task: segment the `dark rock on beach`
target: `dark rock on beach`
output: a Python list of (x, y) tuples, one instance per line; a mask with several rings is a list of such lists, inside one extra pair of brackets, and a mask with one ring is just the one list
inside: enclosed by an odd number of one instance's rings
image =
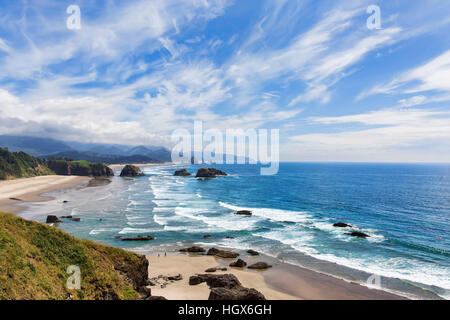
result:
[(344, 234), (349, 235), (353, 237), (364, 238), (370, 237), (370, 236), (362, 232), (357, 231), (353, 231), (350, 233), (346, 233)]
[(261, 293), (254, 289), (250, 289), (243, 287), (237, 277), (231, 274), (216, 275), (208, 274), (198, 274), (190, 277), (189, 282), (190, 285), (196, 285), (205, 282), (207, 283), (211, 290), (209, 297), (209, 300), (265, 300), (265, 297)]
[(237, 267), (242, 268), (246, 266), (247, 264), (246, 262), (241, 259), (238, 259), (238, 260), (234, 262), (229, 264), (230, 267)]
[(175, 281), (179, 281), (183, 279), (181, 274), (177, 274), (179, 275), (169, 276), (168, 275), (168, 280)]
[(264, 262), (258, 262), (248, 266), (249, 269), (267, 269), (272, 267), (272, 266)]
[(219, 288), (212, 288), (209, 296), (208, 300), (242, 300), (246, 301), (263, 300), (267, 300), (263, 294), (252, 288), (251, 289), (243, 287), (239, 287), (228, 289), (230, 288), (226, 288), (221, 287)]
[(221, 287), (231, 288), (242, 285), (235, 275), (231, 274), (213, 275), (215, 274), (196, 274), (198, 275), (191, 276), (189, 280), (189, 285), (196, 285), (201, 283), (206, 282), (210, 288), (214, 288)]
[(121, 238), (122, 241), (148, 241), (156, 239), (152, 236), (146, 236), (138, 235), (137, 237), (133, 237)]
[(338, 223), (334, 223), (333, 225), (334, 227), (338, 227), (342, 228), (351, 227), (351, 225), (345, 223), (339, 222)]
[(122, 170), (120, 176), (123, 177), (138, 177), (146, 175), (141, 171), (142, 170), (138, 167), (133, 165), (126, 165)]
[(58, 217), (53, 215), (49, 215), (48, 217), (47, 215), (46, 223), (60, 223), (62, 222)]
[(191, 246), (193, 247), (183, 248), (178, 251), (183, 252), (198, 253), (202, 253), (206, 251), (204, 248), (197, 246)]
[(184, 168), (182, 169), (176, 170), (174, 174), (174, 176), (191, 176), (191, 173), (187, 171), (188, 170)]
[(227, 271), (227, 268), (225, 267), (221, 268), (209, 268), (204, 271), (205, 272), (210, 273), (218, 271)]
[(151, 296), (146, 299), (147, 300), (168, 300), (164, 297), (160, 296)]
[(230, 251), (224, 250), (220, 250), (216, 248), (212, 248), (208, 250), (207, 255), (211, 255), (216, 256), (222, 258), (236, 258), (240, 255), (238, 253)]
[(196, 176), (196, 177), (201, 178), (213, 178), (217, 176), (226, 176), (228, 175), (224, 172), (220, 170), (213, 168), (209, 168), (203, 167), (199, 169), (198, 170)]
[(250, 249), (246, 251), (247, 253), (253, 256), (258, 256), (259, 254), (257, 251)]
[(252, 215), (252, 211), (246, 210), (238, 210), (240, 211), (236, 211), (235, 213), (236, 215), (240, 215), (251, 216)]

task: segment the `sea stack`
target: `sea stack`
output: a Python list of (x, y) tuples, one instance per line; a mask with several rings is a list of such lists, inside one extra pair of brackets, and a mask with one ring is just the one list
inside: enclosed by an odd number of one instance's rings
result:
[(196, 177), (201, 178), (214, 178), (217, 176), (227, 176), (227, 173), (224, 172), (220, 170), (213, 168), (209, 168), (203, 167), (199, 169), (198, 170), (196, 176)]
[(188, 170), (184, 168), (182, 169), (176, 170), (174, 174), (174, 176), (191, 176), (191, 173), (187, 171)]
[(122, 170), (120, 176), (123, 177), (138, 177), (146, 175), (141, 171), (142, 170), (138, 167), (133, 165), (126, 165)]

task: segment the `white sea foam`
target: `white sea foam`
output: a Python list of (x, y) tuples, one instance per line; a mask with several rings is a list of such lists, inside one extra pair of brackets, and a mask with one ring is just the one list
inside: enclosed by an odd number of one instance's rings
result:
[(148, 228), (133, 228), (125, 227), (127, 228), (123, 228), (119, 233), (120, 234), (140, 233), (145, 233), (155, 231), (154, 229)]
[(219, 202), (219, 205), (225, 208), (235, 211), (243, 210), (247, 210), (252, 211), (252, 215), (258, 217), (280, 222), (306, 222), (311, 221), (311, 217), (306, 212), (302, 211), (293, 211), (276, 209), (268, 208), (257, 208), (241, 207), (228, 204), (223, 202)]

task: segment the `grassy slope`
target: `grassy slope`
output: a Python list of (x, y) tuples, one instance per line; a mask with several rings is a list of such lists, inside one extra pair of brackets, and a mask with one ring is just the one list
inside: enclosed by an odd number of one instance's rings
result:
[[(137, 269), (143, 270), (142, 266), (144, 257), (118, 248), (104, 246), (91, 241), (78, 239), (56, 228), (19, 218), (10, 214), (0, 213), (0, 299), (66, 299), (70, 293), (74, 299), (103, 299), (107, 298), (136, 299), (138, 295), (136, 288), (126, 273), (128, 268), (132, 273)], [(68, 290), (65, 285), (69, 275), (65, 272), (69, 265), (78, 265), (81, 270), (81, 290)], [(115, 270), (120, 268), (122, 272)]]

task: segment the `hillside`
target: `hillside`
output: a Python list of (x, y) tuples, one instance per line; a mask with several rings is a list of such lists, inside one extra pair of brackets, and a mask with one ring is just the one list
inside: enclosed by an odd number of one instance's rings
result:
[(41, 156), (46, 159), (57, 158), (67, 158), (75, 160), (83, 160), (93, 162), (100, 162), (110, 164), (135, 163), (157, 163), (161, 161), (146, 156), (140, 155), (123, 156), (117, 155), (110, 155), (92, 152), (93, 151), (87, 151), (81, 152), (72, 150), (68, 151), (61, 152), (54, 154)]
[(31, 156), (23, 152), (10, 152), (6, 149), (0, 148), (0, 180), (11, 179), (23, 177), (30, 177), (43, 175), (54, 174), (46, 165), (45, 161)]
[(140, 163), (163, 162), (171, 161), (171, 152), (167, 149), (163, 147), (147, 146), (134, 146), (114, 144), (92, 143), (85, 143), (73, 141), (64, 141), (47, 138), (23, 136), (0, 135), (0, 146), (6, 147), (11, 151), (22, 151), (36, 157), (47, 158), (51, 157), (58, 158), (70, 158), (76, 160), (85, 160), (93, 162), (116, 163)]
[[(78, 239), (56, 228), (23, 219), (10, 214), (0, 213), (0, 300), (5, 299), (83, 299), (87, 300), (96, 299), (137, 299), (147, 283), (148, 275), (148, 262), (145, 257), (117, 248), (110, 247), (98, 244), (91, 241)], [(66, 285), (67, 280), (70, 275), (66, 273), (67, 268), (72, 265), (79, 266), (81, 273), (81, 290), (69, 290)]]

